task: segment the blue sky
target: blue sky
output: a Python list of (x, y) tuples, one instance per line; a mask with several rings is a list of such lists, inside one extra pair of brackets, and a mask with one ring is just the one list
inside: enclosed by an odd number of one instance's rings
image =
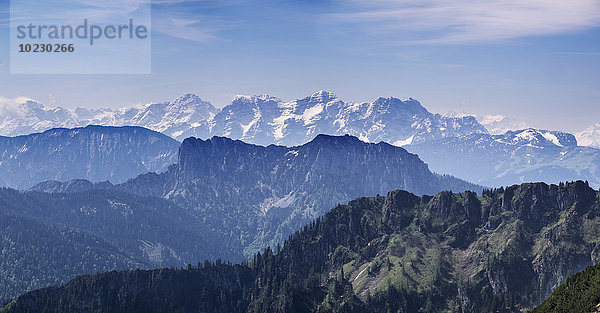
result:
[(596, 0), (507, 0), (499, 1), (465, 0), (283, 1), (154, 0), (152, 10), (152, 75), (9, 75), (9, 1), (0, 0), (0, 97), (27, 96), (50, 106), (115, 107), (132, 104), (170, 100), (183, 93), (192, 92), (222, 108), (236, 94), (271, 94), (286, 100), (303, 97), (321, 89), (331, 91), (347, 101), (373, 101), (377, 96), (413, 97), (433, 112), (457, 111), (502, 114), (526, 121), (540, 128), (574, 131), (580, 130), (600, 120), (600, 2)]

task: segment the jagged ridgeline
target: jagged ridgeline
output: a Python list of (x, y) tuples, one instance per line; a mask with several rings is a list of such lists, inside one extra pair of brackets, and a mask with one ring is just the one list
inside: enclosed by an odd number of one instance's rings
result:
[(255, 255), (250, 262), (238, 265), (203, 263), (183, 269), (114, 272), (78, 277), (64, 286), (43, 289), (27, 293), (5, 307), (3, 312), (370, 312), (514, 312), (531, 308), (540, 303), (569, 276), (598, 261), (600, 257), (600, 208), (599, 193), (582, 181), (558, 185), (535, 183), (484, 191), (479, 197), (473, 192), (458, 193), (442, 192), (434, 196), (417, 196), (404, 191), (392, 191), (385, 197), (360, 198), (335, 208), (290, 237), (282, 247)]

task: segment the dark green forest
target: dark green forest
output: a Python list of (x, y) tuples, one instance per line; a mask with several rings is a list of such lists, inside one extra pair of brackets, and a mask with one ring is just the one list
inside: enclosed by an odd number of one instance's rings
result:
[(404, 191), (394, 191), (385, 196), (362, 198), (340, 205), (295, 233), (282, 245), (267, 249), (239, 265), (224, 264), (220, 261), (189, 265), (184, 268), (168, 268), (153, 270), (117, 271), (81, 276), (59, 287), (51, 287), (30, 292), (9, 303), (1, 312), (9, 312), (512, 312), (532, 309), (549, 296), (553, 289), (571, 275), (584, 269), (600, 257), (600, 205), (598, 193), (582, 181), (558, 185), (528, 184), (484, 191), (481, 197), (472, 192), (459, 193), (443, 192), (433, 196), (416, 196)]

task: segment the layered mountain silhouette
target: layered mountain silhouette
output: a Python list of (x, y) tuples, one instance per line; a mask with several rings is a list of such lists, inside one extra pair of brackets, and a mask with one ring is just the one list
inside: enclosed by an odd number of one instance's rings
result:
[[(78, 231), (120, 253), (120, 262), (109, 259), (92, 245), (86, 251), (70, 251), (63, 261), (56, 255), (39, 259), (33, 251), (29, 256), (41, 262), (30, 263), (32, 272), (42, 272), (45, 265), (59, 266), (60, 270), (49, 275), (43, 280), (26, 283), (27, 275), (4, 285), (11, 286), (3, 297), (14, 297), (16, 292), (61, 282), (78, 273), (89, 273), (99, 270), (140, 267), (175, 266), (216, 258), (239, 262), (268, 246), (282, 242), (292, 233), (339, 204), (363, 195), (385, 194), (387, 190), (401, 188), (420, 194), (434, 194), (442, 190), (482, 190), (479, 186), (452, 177), (432, 173), (420, 159), (402, 148), (383, 143), (378, 144), (364, 143), (355, 137), (319, 135), (311, 142), (298, 147), (258, 146), (220, 137), (204, 140), (192, 138), (186, 139), (179, 149), (177, 161), (164, 172), (143, 174), (120, 184), (105, 182), (95, 183), (80, 179), (65, 182), (49, 181), (38, 184), (26, 193), (7, 189), (2, 197), (6, 203), (0, 207), (0, 213), (20, 219), (32, 219), (54, 230), (50, 238), (37, 238), (35, 226), (22, 228), (19, 234), (6, 230), (2, 233), (16, 250), (0, 270), (7, 273), (6, 280), (22, 268), (17, 265), (26, 252), (15, 247), (28, 247), (27, 240), (34, 240), (54, 252), (67, 246), (54, 247), (64, 241), (61, 234), (66, 231)], [(86, 262), (87, 254), (94, 257)], [(88, 243), (78, 241), (82, 247)]]
[[(290, 234), (338, 204), (363, 195), (385, 194), (387, 190), (400, 188), (419, 194), (434, 194), (442, 190), (482, 190), (479, 186), (449, 176), (439, 175), (429, 171), (427, 165), (416, 156), (401, 148), (384, 143), (374, 144), (361, 142), (357, 137), (319, 135), (312, 142), (296, 147), (271, 146), (264, 147), (222, 137), (214, 137), (208, 140), (189, 138), (184, 141), (179, 150), (178, 161), (165, 172), (159, 174), (149, 173), (115, 186), (77, 181), (63, 183), (45, 182), (35, 186), (32, 190), (48, 192), (70, 192), (91, 189), (108, 188), (144, 196), (160, 196), (192, 210), (216, 232), (226, 235), (248, 256), (268, 245), (273, 245), (284, 240)], [(233, 255), (224, 255), (224, 259), (233, 259)]]
[(404, 191), (392, 191), (385, 197), (360, 198), (337, 207), (292, 236), (281, 248), (267, 249), (253, 257), (250, 262), (237, 265), (207, 262), (181, 269), (115, 272), (79, 277), (60, 287), (52, 287), (27, 293), (5, 307), (3, 312), (169, 312), (216, 311), (247, 312), (515, 312), (530, 309), (541, 302), (569, 276), (599, 261), (600, 249), (596, 234), (599, 227), (599, 194), (582, 181), (559, 185), (527, 184), (486, 191), (479, 197), (471, 192), (460, 193), (442, 192), (434, 196), (417, 196)]
[[(575, 136), (567, 133), (529, 128), (499, 132), (515, 122), (492, 118), (493, 135), (473, 116), (431, 114), (415, 99), (379, 98), (369, 103), (348, 103), (323, 90), (308, 97), (286, 102), (271, 96), (238, 96), (221, 111), (191, 93), (169, 102), (116, 109), (51, 109), (26, 98), (0, 118), (0, 131), (11, 136), (26, 131), (28, 124), (39, 130), (92, 124), (137, 126), (117, 127), (95, 126), (53, 129), (30, 135), (0, 138), (0, 185), (27, 190), (0, 189), (2, 260), (0, 264), (0, 299), (8, 299), (37, 288), (62, 284), (79, 274), (139, 268), (143, 270), (80, 276), (66, 285), (30, 292), (3, 309), (9, 312), (186, 311), (273, 312), (280, 311), (363, 312), (416, 311), (510, 312), (528, 310), (539, 304), (570, 275), (600, 260), (597, 239), (598, 193), (588, 186), (599, 186), (600, 149), (579, 146)], [(558, 185), (526, 184), (506, 188), (484, 189), (479, 185), (496, 186), (531, 181), (557, 182), (576, 179), (587, 180)], [(563, 304), (559, 294), (545, 303)], [(593, 141), (593, 128), (586, 136)], [(175, 267), (170, 269), (148, 270), (158, 267)]]
[[(463, 179), (487, 186), (508, 185), (530, 181), (558, 182), (567, 180), (586, 179), (594, 186), (600, 186), (595, 167), (599, 150), (589, 147), (579, 147), (575, 137), (568, 133), (528, 128), (526, 123), (498, 115), (470, 115), (465, 113), (442, 115), (431, 113), (415, 99), (402, 100), (391, 97), (381, 97), (371, 102), (347, 102), (326, 91), (320, 91), (306, 97), (290, 101), (267, 95), (237, 96), (221, 110), (194, 94), (185, 94), (171, 101), (113, 109), (100, 109), (80, 108), (76, 109), (50, 108), (32, 100), (22, 98), (15, 102), (14, 107), (0, 117), (0, 134), (11, 135), (25, 134), (33, 130), (41, 131), (54, 127), (77, 127), (93, 124), (112, 126), (135, 125), (161, 132), (180, 141), (191, 136), (206, 139), (216, 136), (226, 137), (264, 146), (275, 144), (294, 146), (305, 144), (320, 134), (337, 135), (352, 135), (366, 142), (384, 142), (403, 147), (417, 154), (437, 172), (448, 173)], [(595, 126), (576, 134), (580, 145), (595, 146), (598, 135)], [(84, 176), (69, 177), (93, 180), (107, 180)], [(33, 186), (9, 185), (22, 188)], [(118, 179), (112, 183), (123, 181)]]

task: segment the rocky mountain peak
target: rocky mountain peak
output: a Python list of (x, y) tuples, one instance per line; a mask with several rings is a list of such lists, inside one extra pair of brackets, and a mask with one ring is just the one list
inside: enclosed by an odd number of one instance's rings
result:
[(215, 115), (218, 111), (210, 102), (202, 100), (198, 95), (187, 93), (181, 96), (180, 96), (167, 104), (167, 111), (176, 111), (188, 114), (189, 115), (194, 115), (200, 118), (206, 119)]
[(259, 95), (236, 95), (232, 101), (231, 100), (230, 104), (246, 104), (250, 103), (252, 104), (268, 102), (281, 102), (281, 100), (277, 97), (266, 94), (261, 94)]
[(502, 206), (504, 210), (510, 210), (516, 212), (521, 219), (528, 221), (534, 226), (536, 224), (544, 224), (548, 223), (549, 219), (555, 218), (561, 212), (566, 210), (583, 206), (588, 206), (596, 200), (597, 192), (589, 186), (586, 182), (580, 181), (575, 181), (564, 184), (556, 185), (548, 185), (544, 183), (527, 183), (506, 188), (502, 198)]
[(434, 115), (422, 106), (420, 102), (410, 97), (408, 100), (402, 100), (398, 98), (392, 97), (380, 97), (372, 103), (380, 109), (380, 113), (395, 113), (406, 114), (407, 116), (411, 116), (428, 117)]
[(326, 103), (331, 101), (337, 99), (337, 98), (334, 93), (322, 90), (320, 90), (309, 97), (311, 102), (315, 102)]

